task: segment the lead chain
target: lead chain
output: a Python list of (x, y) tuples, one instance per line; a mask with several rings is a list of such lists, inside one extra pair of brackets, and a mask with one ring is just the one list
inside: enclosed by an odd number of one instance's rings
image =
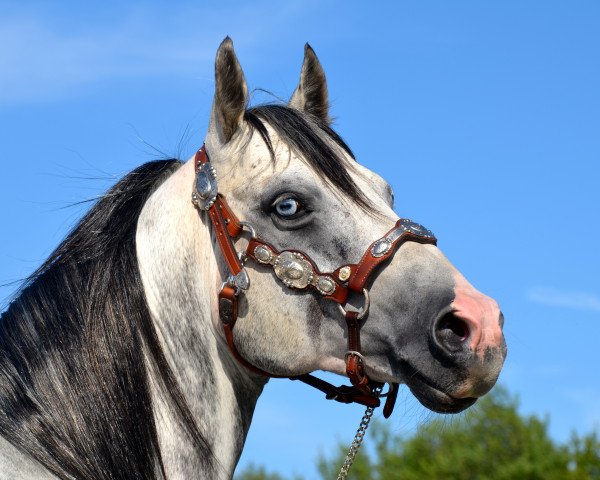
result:
[[(360, 448), (374, 412), (374, 407), (367, 407), (358, 428), (343, 464), (338, 475), (337, 480), (346, 480), (350, 469)], [(378, 398), (380, 394), (382, 387), (377, 387), (372, 391)]]

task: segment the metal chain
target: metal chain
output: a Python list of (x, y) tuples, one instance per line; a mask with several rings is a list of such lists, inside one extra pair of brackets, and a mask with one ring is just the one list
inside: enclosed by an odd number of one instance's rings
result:
[[(337, 480), (346, 480), (350, 469), (360, 448), (374, 412), (374, 407), (367, 407), (361, 421), (343, 464), (338, 475)], [(379, 398), (382, 388), (383, 387), (376, 387), (372, 392)]]

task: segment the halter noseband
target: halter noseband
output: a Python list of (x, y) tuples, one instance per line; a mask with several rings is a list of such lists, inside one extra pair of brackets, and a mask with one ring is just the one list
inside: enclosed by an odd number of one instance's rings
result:
[[(360, 334), (360, 320), (367, 315), (369, 307), (369, 293), (365, 286), (376, 267), (387, 260), (406, 240), (436, 245), (436, 239), (432, 232), (420, 225), (407, 219), (399, 219), (391, 230), (370, 245), (358, 263), (344, 265), (332, 272), (321, 272), (309, 256), (298, 250), (278, 251), (275, 247), (258, 237), (250, 224), (238, 220), (228, 205), (224, 196), (218, 193), (216, 175), (203, 146), (195, 155), (196, 178), (191, 200), (199, 210), (207, 211), (222, 254), (228, 267), (229, 274), (218, 295), (219, 316), (222, 322), (227, 343), (234, 357), (249, 370), (259, 375), (278, 378), (286, 378), (286, 376), (269, 373), (248, 362), (237, 350), (233, 337), (233, 331), (238, 315), (238, 295), (249, 288), (250, 284), (244, 265), (248, 258), (272, 269), (276, 276), (289, 288), (315, 291), (325, 299), (337, 303), (346, 321), (348, 332), (348, 350), (345, 355), (346, 373), (352, 385), (337, 387), (309, 374), (305, 374), (289, 378), (302, 381), (324, 392), (327, 398), (346, 403), (357, 403), (370, 407), (380, 406), (379, 394), (373, 393), (383, 385), (369, 379), (365, 371), (365, 362), (361, 353)], [(244, 254), (238, 255), (232, 242), (245, 230), (249, 230), (251, 238)], [(386, 418), (392, 413), (398, 390), (398, 384), (391, 383), (383, 413)], [(347, 302), (352, 293), (364, 296), (363, 305), (359, 310), (353, 307)]]

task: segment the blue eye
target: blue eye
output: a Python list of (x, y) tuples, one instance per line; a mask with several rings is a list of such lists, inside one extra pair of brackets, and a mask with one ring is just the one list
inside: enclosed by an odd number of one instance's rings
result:
[(296, 199), (292, 198), (285, 198), (278, 201), (274, 206), (276, 213), (281, 217), (292, 217), (301, 210), (301, 205)]

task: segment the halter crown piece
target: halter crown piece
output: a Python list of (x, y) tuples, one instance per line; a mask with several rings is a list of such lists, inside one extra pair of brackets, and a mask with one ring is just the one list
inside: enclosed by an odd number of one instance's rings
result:
[[(432, 232), (420, 225), (407, 219), (399, 219), (387, 234), (369, 245), (358, 264), (346, 264), (331, 272), (321, 272), (307, 254), (296, 250), (278, 251), (275, 247), (258, 237), (253, 227), (246, 222), (239, 221), (228, 205), (224, 196), (219, 194), (215, 171), (203, 146), (195, 155), (196, 176), (191, 200), (197, 208), (208, 213), (223, 257), (227, 263), (229, 274), (218, 295), (219, 314), (228, 346), (236, 360), (253, 373), (274, 378), (285, 378), (285, 376), (269, 373), (248, 362), (237, 350), (233, 337), (233, 331), (238, 315), (238, 296), (250, 287), (250, 281), (244, 266), (247, 259), (272, 268), (278, 279), (287, 287), (300, 290), (311, 290), (326, 299), (337, 303), (347, 325), (348, 350), (345, 355), (346, 373), (352, 385), (337, 387), (310, 374), (305, 374), (288, 378), (302, 381), (324, 392), (327, 398), (344, 403), (357, 403), (373, 408), (380, 406), (379, 393), (384, 384), (369, 379), (365, 371), (365, 361), (361, 353), (360, 334), (361, 320), (365, 318), (369, 309), (369, 294), (365, 284), (378, 266), (390, 258), (406, 240), (436, 245), (436, 239)], [(398, 384), (390, 384), (383, 413), (387, 419), (391, 414), (397, 397)], [(232, 242), (245, 230), (249, 231), (251, 236), (245, 254), (239, 255)], [(363, 305), (359, 310), (347, 303), (350, 293), (364, 296)]]

